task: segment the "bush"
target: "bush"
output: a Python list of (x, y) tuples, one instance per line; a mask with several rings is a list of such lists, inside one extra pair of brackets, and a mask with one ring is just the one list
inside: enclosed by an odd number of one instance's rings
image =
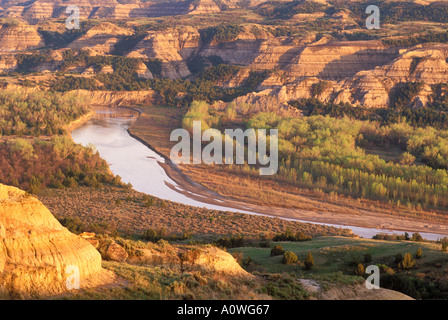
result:
[(220, 42), (226, 42), (234, 40), (239, 34), (241, 30), (241, 27), (237, 25), (232, 24), (230, 25), (223, 25), (210, 27), (200, 30), (200, 36), (203, 43), (207, 44), (213, 41)]
[(305, 269), (307, 270), (311, 270), (314, 266), (314, 259), (311, 253), (312, 252), (309, 252), (305, 261), (304, 266), (305, 264)]
[(270, 255), (271, 257), (281, 255), (283, 255), (285, 252), (282, 247), (283, 246), (277, 245), (275, 245), (271, 250)]
[(411, 240), (414, 241), (418, 242), (422, 242), (423, 240), (422, 236), (418, 233), (413, 233), (412, 236)]
[(355, 270), (355, 274), (359, 276), (363, 276), (365, 273), (365, 269), (363, 264), (359, 263), (356, 269)]
[(320, 96), (324, 91), (331, 87), (331, 83), (326, 81), (319, 81), (318, 83), (314, 83), (311, 87), (311, 94), (313, 98)]
[(231, 248), (242, 247), (244, 243), (244, 237), (242, 236), (231, 236), (230, 238), (228, 237), (223, 237), (214, 242), (216, 243), (215, 244), (220, 247), (227, 248)]
[(242, 263), (243, 265), (247, 267), (247, 266), (251, 266), (253, 263), (253, 261), (251, 257), (249, 256), (243, 260)]
[(294, 264), (298, 262), (298, 258), (296, 254), (290, 251), (286, 251), (285, 253), (284, 251), (282, 262), (283, 264), (287, 264), (289, 265)]
[(401, 253), (399, 253), (395, 255), (394, 261), (397, 266), (403, 261), (403, 257)]
[(446, 237), (444, 237), (441, 242), (442, 244), (442, 251), (445, 252), (448, 250), (448, 238)]
[(232, 253), (232, 255), (236, 261), (237, 263), (241, 265), (243, 263), (243, 259), (244, 257), (243, 253), (239, 251), (236, 251)]
[(366, 263), (370, 263), (372, 261), (372, 257), (370, 253), (366, 253), (364, 256), (364, 262)]
[(414, 266), (415, 262), (415, 261), (412, 257), (410, 253), (406, 253), (404, 256), (403, 260), (399, 263), (398, 267), (401, 269), (410, 269)]
[(307, 241), (312, 239), (312, 237), (307, 235), (306, 234), (302, 232), (297, 232), (295, 235), (288, 227), (285, 232), (281, 233), (278, 234), (274, 236), (273, 241), (295, 241), (293, 242), (300, 241)]
[(421, 259), (422, 257), (422, 250), (423, 249), (419, 248), (416, 253), (415, 256), (416, 259)]
[(420, 299), (421, 297), (415, 286), (414, 280), (404, 275), (396, 274), (383, 274), (380, 278), (380, 287), (389, 289), (401, 292), (410, 296), (416, 299)]
[(156, 230), (151, 228), (146, 230), (143, 235), (143, 238), (147, 241), (153, 242), (157, 242), (161, 240), (165, 237), (166, 237), (166, 232), (164, 228), (163, 227)]

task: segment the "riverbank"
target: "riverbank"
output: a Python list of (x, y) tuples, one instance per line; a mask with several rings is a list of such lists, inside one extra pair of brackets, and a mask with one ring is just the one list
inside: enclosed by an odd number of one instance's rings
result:
[[(400, 210), (374, 201), (349, 199), (337, 199), (332, 201), (324, 195), (316, 195), (309, 191), (297, 190), (291, 192), (290, 188), (278, 185), (269, 181), (251, 181), (250, 187), (258, 186), (258, 191), (275, 193), (291, 202), (296, 204), (292, 207), (282, 207), (259, 204), (249, 196), (244, 184), (250, 181), (250, 177), (240, 177), (239, 184), (235, 184), (235, 176), (228, 172), (220, 172), (211, 166), (198, 168), (190, 166), (174, 166), (169, 159), (169, 153), (174, 142), (170, 142), (169, 137), (172, 130), (180, 127), (181, 114), (177, 108), (159, 107), (144, 107), (139, 117), (128, 130), (131, 135), (162, 156), (167, 161), (164, 168), (169, 176), (192, 196), (191, 194), (196, 194), (197, 198), (208, 203), (251, 212), (258, 214), (285, 219), (347, 226), (348, 227), (373, 228), (386, 232), (390, 230), (448, 235), (448, 223), (426, 219), (419, 219), (411, 216), (417, 213), (404, 210)], [(220, 183), (228, 186), (222, 194), (216, 190)], [(230, 193), (228, 189), (240, 189), (238, 195)]]
[(96, 112), (93, 110), (91, 110), (91, 111), (77, 119), (68, 124), (65, 128), (66, 132), (69, 134), (74, 130), (77, 128), (78, 128), (87, 122), (95, 116)]

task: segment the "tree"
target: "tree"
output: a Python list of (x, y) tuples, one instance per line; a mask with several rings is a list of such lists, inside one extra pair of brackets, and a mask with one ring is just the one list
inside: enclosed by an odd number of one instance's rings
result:
[(414, 265), (416, 261), (413, 259), (410, 253), (406, 253), (404, 256), (403, 260), (399, 264), (399, 268), (402, 269), (411, 269)]
[(414, 241), (418, 242), (422, 242), (423, 240), (422, 236), (418, 233), (413, 233), (412, 236), (411, 240)]
[(307, 270), (311, 270), (314, 266), (314, 259), (311, 253), (312, 252), (309, 252), (306, 259), (304, 265), (305, 263), (305, 269)]
[(414, 163), (416, 158), (411, 154), (407, 152), (405, 152), (400, 156), (399, 161), (399, 163), (403, 165), (410, 165)]
[(422, 249), (420, 248), (416, 251), (415, 258), (417, 259), (421, 259), (422, 257)]
[(296, 254), (290, 251), (286, 251), (285, 253), (284, 251), (282, 262), (284, 264), (294, 264), (298, 262), (298, 258)]
[(446, 237), (444, 237), (441, 242), (442, 244), (442, 251), (445, 252), (448, 250), (448, 238)]

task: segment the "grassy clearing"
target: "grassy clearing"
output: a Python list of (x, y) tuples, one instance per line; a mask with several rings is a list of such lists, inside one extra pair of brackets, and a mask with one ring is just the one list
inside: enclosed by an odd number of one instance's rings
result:
[[(336, 237), (320, 237), (310, 241), (300, 242), (273, 242), (270, 248), (258, 248), (246, 247), (230, 249), (230, 253), (241, 252), (243, 261), (250, 256), (253, 265), (244, 267), (269, 273), (296, 273), (300, 277), (341, 282), (351, 279), (343, 276), (338, 279), (338, 273), (348, 276), (354, 276), (355, 263), (360, 262), (365, 266), (383, 264), (388, 266), (399, 272), (394, 261), (396, 255), (408, 253), (415, 254), (419, 248), (422, 248), (423, 254), (422, 258), (417, 260), (411, 273), (418, 273), (435, 266), (448, 266), (448, 253), (442, 252), (440, 244), (434, 243), (403, 241), (389, 241)], [(282, 255), (270, 257), (270, 250), (275, 245), (281, 245), (284, 250), (293, 252), (299, 257), (299, 263), (295, 265), (288, 265), (282, 264)], [(314, 256), (315, 266), (311, 271), (304, 271), (302, 265), (309, 251)], [(365, 254), (370, 254), (372, 258), (371, 262), (365, 262)]]

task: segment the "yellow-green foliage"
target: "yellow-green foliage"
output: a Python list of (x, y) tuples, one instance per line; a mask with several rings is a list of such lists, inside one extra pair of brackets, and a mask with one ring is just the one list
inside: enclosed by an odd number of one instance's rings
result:
[(62, 134), (66, 125), (88, 112), (88, 101), (80, 98), (72, 94), (64, 94), (45, 92), (38, 92), (28, 93), (20, 90), (15, 92), (9, 91), (0, 91), (0, 134), (7, 135), (45, 135)]
[(219, 122), (219, 118), (214, 116), (210, 115), (209, 110), (210, 107), (208, 103), (204, 101), (193, 101), (188, 112), (185, 115), (182, 120), (182, 127), (188, 131), (192, 132), (193, 128), (193, 121), (201, 121), (201, 127), (202, 131), (206, 130)]
[[(331, 192), (343, 193), (372, 199), (391, 200), (398, 204), (405, 204), (409, 207), (448, 208), (448, 131), (431, 128), (414, 128), (405, 123), (400, 123), (383, 126), (376, 122), (354, 120), (347, 118), (339, 119), (321, 116), (315, 116), (296, 118), (283, 118), (273, 113), (261, 113), (249, 120), (249, 127), (258, 128), (279, 128), (279, 157), (281, 161), (279, 171), (280, 176), (298, 184)], [(362, 147), (371, 144), (386, 147), (385, 144), (394, 144), (406, 149), (407, 154), (396, 161), (387, 161), (374, 154), (367, 154)], [(411, 165), (417, 159), (427, 165)]]

